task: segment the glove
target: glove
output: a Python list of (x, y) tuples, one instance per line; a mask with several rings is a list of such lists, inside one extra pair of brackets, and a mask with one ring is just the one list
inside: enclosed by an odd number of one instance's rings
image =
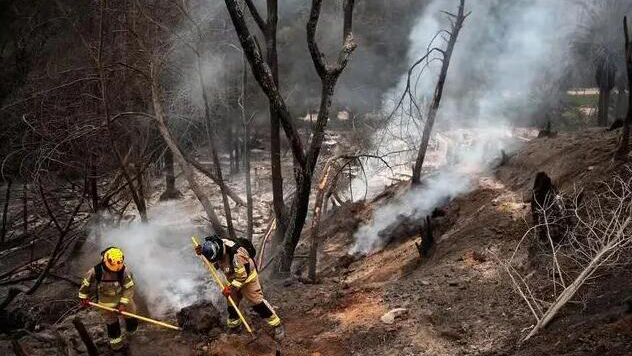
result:
[(117, 308), (119, 313), (121, 313), (125, 311), (125, 305), (120, 303), (119, 304)]
[(90, 306), (89, 301), (90, 303), (90, 299), (88, 298), (81, 298), (80, 301), (81, 306), (84, 307), (88, 307)]
[(232, 291), (230, 285), (226, 285), (223, 290), (222, 293), (225, 297), (229, 297), (231, 295)]
[(202, 255), (202, 247), (201, 245), (197, 245), (196, 247), (195, 245), (195, 251), (197, 255)]

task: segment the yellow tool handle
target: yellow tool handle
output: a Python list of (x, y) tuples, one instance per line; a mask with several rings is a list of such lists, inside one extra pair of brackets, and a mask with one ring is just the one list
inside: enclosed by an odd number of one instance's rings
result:
[[(204, 255), (200, 255), (200, 258), (203, 260), (213, 276), (219, 287), (222, 291), (224, 289), (224, 285), (214, 266), (208, 260)], [(231, 296), (228, 296), (227, 298), (232, 307), (235, 309), (239, 317), (243, 323), (248, 332), (252, 334), (252, 330), (240, 310), (235, 303)], [(197, 240), (193, 235), (192, 240), (195, 247), (200, 246)]]
[(120, 312), (117, 309), (105, 306), (101, 304), (95, 303), (90, 301), (89, 304), (92, 306), (112, 312), (122, 314), (122, 315), (138, 319), (147, 322), (175, 330), (182, 330), (182, 328), (178, 327), (159, 321), (127, 312), (126, 311)]

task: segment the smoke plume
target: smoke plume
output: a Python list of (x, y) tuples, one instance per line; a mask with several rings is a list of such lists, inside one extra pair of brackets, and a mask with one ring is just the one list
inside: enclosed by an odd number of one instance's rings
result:
[[(467, 0), (466, 13), (471, 11), (460, 34), (450, 65), (447, 79), (431, 142), (423, 171), (437, 169), (423, 181), (422, 187), (409, 190), (394, 202), (375, 211), (372, 222), (358, 230), (351, 253), (370, 253), (380, 249), (384, 243), (377, 233), (396, 221), (399, 214), (422, 218), (447, 201), (474, 188), (476, 183), (475, 173), (484, 173), (503, 149), (506, 153), (516, 145), (510, 141), (512, 127), (545, 121), (537, 114), (543, 100), (534, 101), (532, 93), (544, 83), (558, 83), (567, 69), (568, 35), (577, 25), (577, 5), (570, 1), (531, 0), (527, 1)], [(395, 174), (409, 173), (420, 143), (425, 117), (417, 117), (404, 110), (401, 114), (395, 115), (375, 136), (376, 154), (385, 158), (395, 170)], [(410, 33), (410, 46), (407, 62), (411, 65), (433, 47), (445, 48), (445, 43), (440, 36), (430, 43), (439, 30), (450, 28), (443, 10), (455, 13), (459, 2), (435, 0), (429, 3)], [(441, 62), (431, 60), (412, 75), (414, 96), (425, 109), (433, 94)], [(361, 191), (365, 185), (369, 197), (387, 182), (388, 176), (394, 174), (375, 161), (368, 162), (369, 181), (358, 179), (354, 182), (354, 192)], [(383, 109), (388, 115), (403, 92), (408, 77), (402, 76), (398, 84), (384, 98)], [(457, 134), (461, 130), (466, 130), (472, 142), (468, 144)], [(445, 164), (449, 152), (451, 157), (456, 157), (457, 164)]]
[(102, 228), (98, 231), (94, 230), (92, 235), (97, 234), (96, 242), (102, 250), (111, 245), (124, 249), (126, 268), (134, 274), (137, 298), (142, 298), (149, 308), (150, 315), (159, 316), (174, 311), (198, 301), (209, 300), (218, 306), (220, 294), (209, 279), (209, 274), (193, 250), (191, 236), (204, 237), (201, 227), (194, 224), (191, 220), (192, 215), (179, 206), (177, 202), (165, 202), (153, 207), (149, 210), (149, 223), (143, 225), (139, 220), (119, 227)]

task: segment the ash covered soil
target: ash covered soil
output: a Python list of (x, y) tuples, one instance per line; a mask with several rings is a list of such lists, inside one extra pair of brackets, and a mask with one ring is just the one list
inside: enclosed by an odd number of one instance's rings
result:
[[(444, 209), (445, 215), (436, 223), (435, 244), (428, 259), (421, 259), (415, 245), (420, 235), (394, 240), (381, 251), (363, 258), (352, 258), (346, 254), (353, 243), (353, 234), (362, 223), (369, 221), (373, 210), (390, 199), (405, 187), (393, 186), (373, 201), (355, 203), (330, 211), (321, 223), (322, 247), (319, 262), (320, 282), (316, 284), (303, 283), (301, 278), (285, 281), (265, 281), (264, 291), (285, 322), (287, 337), (279, 346), (282, 355), (509, 355), (524, 356), (547, 355), (632, 355), (632, 315), (626, 314), (622, 301), (632, 290), (632, 271), (629, 266), (607, 273), (580, 291), (579, 302), (567, 304), (547, 328), (524, 344), (518, 344), (535, 321), (523, 300), (513, 290), (510, 280), (498, 258), (511, 254), (530, 226), (531, 213), (528, 197), (535, 173), (545, 171), (560, 189), (570, 189), (577, 184), (588, 186), (592, 183), (627, 171), (611, 162), (610, 156), (614, 149), (617, 133), (592, 130), (574, 134), (561, 134), (555, 138), (535, 139), (527, 143), (503, 166), (488, 175), (480, 176), (478, 188), (450, 202)], [(128, 353), (134, 355), (275, 355), (276, 346), (261, 323), (250, 316), (260, 338), (252, 342), (247, 334), (230, 335), (218, 329), (207, 336), (170, 331), (142, 325), (139, 334), (132, 339)], [(44, 332), (23, 335), (20, 340), (32, 356), (62, 354), (53, 341), (41, 341)], [(526, 272), (533, 270), (533, 278), (546, 278), (526, 251), (519, 251), (517, 256)], [(83, 311), (78, 313), (94, 334), (103, 333), (97, 319)], [(0, 344), (0, 354), (10, 354), (10, 344), (5, 338)], [(299, 274), (307, 270), (302, 259), (295, 264)], [(384, 317), (388, 312), (401, 307), (394, 320)], [(296, 255), (305, 255), (308, 246), (300, 245)], [(72, 333), (68, 319), (61, 323)]]

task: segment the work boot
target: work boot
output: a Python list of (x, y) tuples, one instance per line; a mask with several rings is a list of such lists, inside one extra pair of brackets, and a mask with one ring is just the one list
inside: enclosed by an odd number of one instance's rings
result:
[(242, 322), (241, 319), (231, 319), (230, 316), (227, 320), (227, 326), (229, 335), (230, 334), (237, 334), (241, 333), (242, 326)]
[(242, 333), (242, 327), (240, 324), (239, 326), (228, 328), (227, 333), (233, 335), (237, 335)]
[(274, 328), (274, 340), (278, 342), (282, 341), (285, 337), (285, 332), (283, 324), (281, 324), (275, 327)]

